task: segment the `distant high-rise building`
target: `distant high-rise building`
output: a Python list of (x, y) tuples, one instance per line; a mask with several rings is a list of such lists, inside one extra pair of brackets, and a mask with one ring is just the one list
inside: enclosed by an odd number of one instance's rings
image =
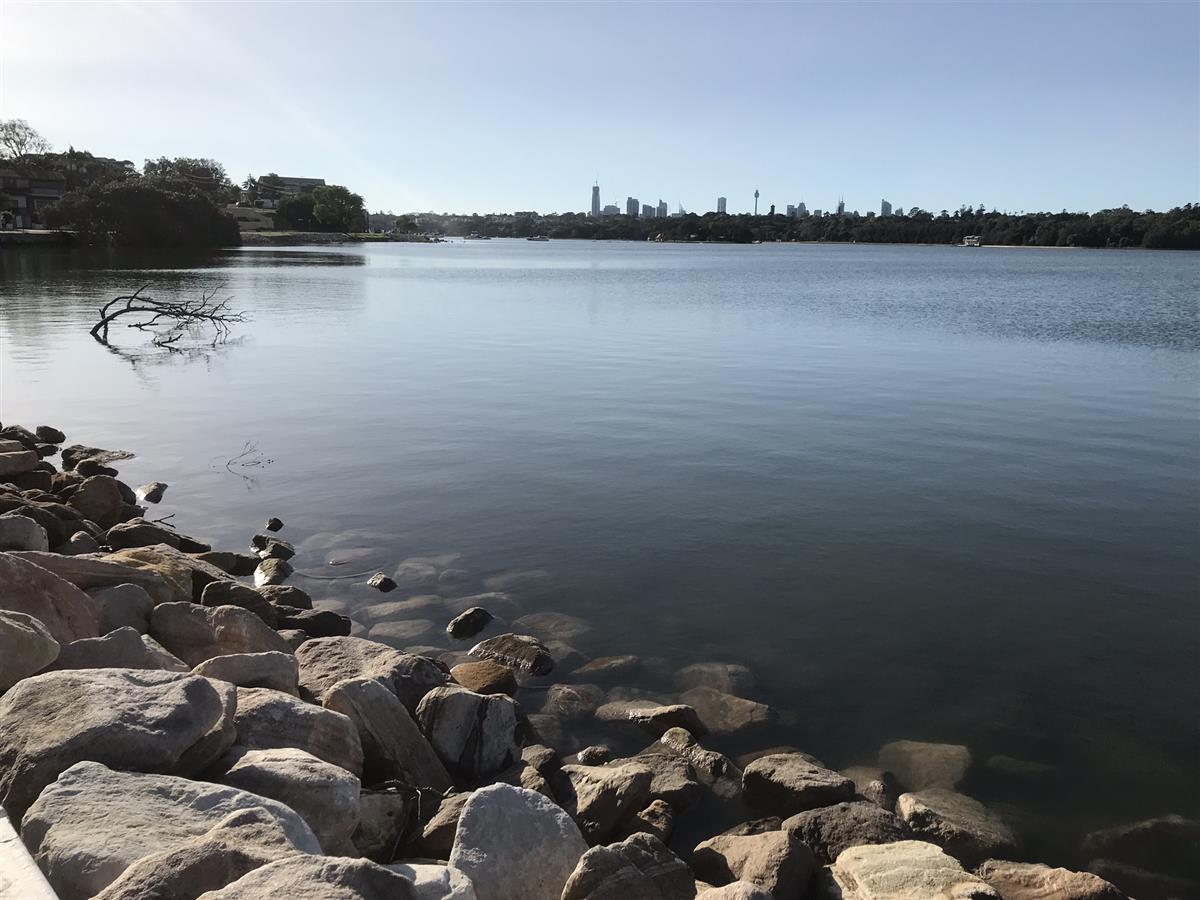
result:
[(656, 208), (656, 216), (659, 218), (667, 218), (669, 214), (668, 204), (660, 198)]
[(791, 204), (786, 206), (786, 213), (789, 218), (796, 218), (796, 206)]
[(843, 199), (839, 199), (837, 206), (837, 215), (840, 216), (844, 214), (845, 208), (845, 204)]
[(757, 216), (758, 212), (758, 202), (760, 195), (759, 190), (755, 188), (754, 195), (754, 215)]
[(639, 202), (637, 198), (627, 197), (625, 210), (626, 214), (632, 217), (638, 217)]
[(725, 214), (726, 210), (727, 198), (722, 196), (717, 198), (717, 213), (721, 214)]
[(600, 192), (598, 183), (595, 183), (592, 189), (591, 204), (591, 217), (595, 218), (599, 216), (601, 211)]
[(817, 218), (821, 218), (824, 212), (820, 209), (813, 209), (813, 216)]
[(619, 207), (613, 204), (609, 204), (604, 206), (600, 214), (603, 216), (615, 216), (620, 214), (620, 210)]
[(641, 216), (644, 218), (655, 218), (656, 214), (656, 207), (650, 204), (641, 204)]
[(797, 217), (805, 217), (808, 213), (806, 205), (804, 202), (801, 202), (797, 205), (796, 212)]
[(880, 215), (883, 216), (890, 216), (892, 213), (892, 204), (885, 199), (881, 200)]
[(903, 206), (898, 204), (895, 207), (895, 215), (902, 217), (905, 215)]

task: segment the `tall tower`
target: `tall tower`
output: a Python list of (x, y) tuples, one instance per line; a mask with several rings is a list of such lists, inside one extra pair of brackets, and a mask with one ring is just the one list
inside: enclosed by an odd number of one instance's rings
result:
[(844, 214), (845, 206), (844, 200), (840, 197), (838, 202), (837, 209), (837, 215), (840, 216)]
[(601, 210), (600, 199), (600, 190), (597, 181), (592, 188), (591, 205), (591, 218), (598, 218)]
[(717, 212), (721, 214), (726, 214), (726, 205), (727, 201), (726, 197), (721, 196), (717, 198)]
[(755, 189), (754, 196), (755, 203), (754, 206), (754, 215), (757, 216), (758, 214), (758, 201), (760, 194), (758, 189)]

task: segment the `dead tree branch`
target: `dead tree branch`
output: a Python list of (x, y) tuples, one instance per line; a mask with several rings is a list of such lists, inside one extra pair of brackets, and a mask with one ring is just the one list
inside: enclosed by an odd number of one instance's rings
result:
[(136, 317), (136, 321), (125, 323), (126, 327), (152, 333), (152, 342), (155, 346), (174, 351), (181, 349), (176, 346), (185, 335), (212, 328), (212, 347), (226, 340), (231, 332), (231, 325), (247, 320), (245, 314), (230, 308), (232, 297), (217, 301), (215, 289), (202, 293), (199, 300), (163, 301), (144, 294), (149, 285), (145, 285), (131, 294), (116, 297), (99, 308), (99, 320), (91, 329), (92, 336), (102, 344), (109, 344), (109, 328), (117, 319), (127, 316)]

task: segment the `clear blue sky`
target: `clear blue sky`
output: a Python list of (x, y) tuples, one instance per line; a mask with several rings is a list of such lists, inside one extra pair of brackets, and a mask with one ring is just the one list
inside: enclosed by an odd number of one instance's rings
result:
[(935, 211), (968, 203), (1014, 210), (1166, 207), (1200, 200), (1200, 3), (553, 3), (70, 3), (1, 1), (0, 116), (26, 118), (60, 149), (69, 145), (138, 162), (161, 155), (212, 156), (239, 182), (249, 172), (321, 177), (361, 192), (371, 209), (456, 211), (585, 210), (596, 177), (605, 203), (631, 196), (704, 212), (726, 194), (731, 212), (749, 209), (757, 186), (763, 208), (804, 200), (810, 208), (832, 208), (842, 193), (849, 208), (873, 209), (882, 198)]

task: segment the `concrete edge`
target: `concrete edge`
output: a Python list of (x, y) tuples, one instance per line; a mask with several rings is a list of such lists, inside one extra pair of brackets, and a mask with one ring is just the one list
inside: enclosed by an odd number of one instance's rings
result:
[(14, 829), (6, 813), (0, 808), (0, 900), (58, 900), (57, 895), (45, 878)]

